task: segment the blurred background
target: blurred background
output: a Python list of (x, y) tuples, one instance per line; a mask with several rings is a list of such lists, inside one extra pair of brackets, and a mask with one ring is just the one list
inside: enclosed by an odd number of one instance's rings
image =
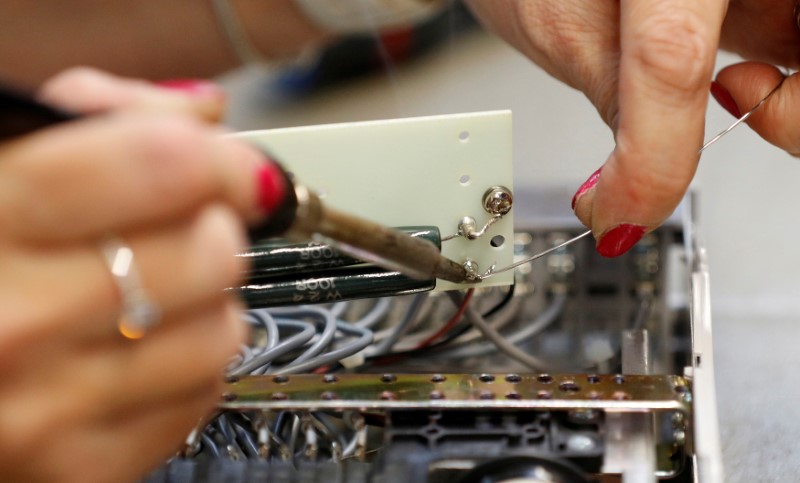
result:
[[(503, 109), (513, 110), (515, 186), (539, 187), (565, 184), (575, 190), (605, 159), (614, 146), (611, 133), (582, 94), (554, 80), (501, 41), (481, 31), (463, 13), (449, 14), (414, 32), (398, 32), (379, 39), (372, 37), (351, 39), (312, 60), (269, 70), (245, 69), (227, 75), (222, 81), (233, 95), (228, 124), (239, 131), (329, 123)], [(724, 457), (728, 481), (795, 481), (800, 471), (800, 458), (794, 448), (800, 439), (800, 413), (794, 401), (800, 400), (800, 390), (794, 388), (794, 368), (800, 361), (800, 251), (796, 246), (800, 228), (792, 228), (800, 176), (800, 161), (754, 136), (747, 126), (741, 126), (704, 153), (693, 188), (699, 195), (698, 225), (710, 262), (718, 392)], [(730, 125), (734, 120), (712, 100), (709, 106), (706, 140)], [(718, 69), (738, 61), (734, 56), (722, 54), (718, 60)], [(568, 206), (572, 192), (559, 201)]]

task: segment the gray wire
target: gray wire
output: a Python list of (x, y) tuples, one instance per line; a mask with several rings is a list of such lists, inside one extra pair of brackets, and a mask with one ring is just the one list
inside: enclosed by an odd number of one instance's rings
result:
[[(548, 365), (542, 360), (525, 352), (507, 340), (498, 332), (488, 324), (481, 314), (471, 304), (467, 306), (465, 313), (466, 319), (475, 327), (502, 352), (509, 357), (535, 370), (540, 370)], [(459, 295), (456, 293), (448, 293), (455, 303), (459, 300)]]
[(280, 337), (277, 323), (267, 309), (252, 311), (262, 316), (267, 335), (267, 349), (272, 349), (279, 343)]
[(344, 458), (353, 456), (355, 454), (358, 438), (358, 433), (356, 432), (350, 440), (344, 447), (342, 454)]
[(591, 230), (587, 230), (579, 235), (551, 248), (520, 261), (514, 263), (503, 268), (497, 269), (493, 266), (484, 274), (480, 276), (480, 280), (484, 280), (495, 275), (512, 270), (520, 266), (530, 263), (555, 251), (561, 248), (571, 244), (585, 237), (589, 236), (592, 232)]
[(273, 348), (262, 352), (256, 355), (250, 360), (233, 369), (229, 375), (238, 376), (246, 375), (263, 366), (270, 363), (277, 358), (287, 353), (304, 345), (313, 338), (316, 332), (314, 325), (307, 322), (290, 320), (281, 320), (279, 326), (300, 330), (300, 332), (281, 342)]
[[(567, 294), (556, 294), (550, 304), (530, 323), (526, 324), (523, 328), (516, 332), (507, 336), (503, 336), (506, 340), (512, 344), (517, 345), (530, 339), (545, 330), (556, 321), (563, 312), (567, 299)], [(484, 343), (482, 344), (470, 344), (448, 354), (448, 356), (469, 357), (483, 356), (492, 352), (497, 348), (494, 344)]]
[(270, 370), (270, 373), (291, 374), (295, 374), (309, 371), (321, 366), (337, 363), (341, 360), (351, 356), (359, 352), (371, 344), (374, 339), (374, 335), (372, 331), (366, 328), (355, 326), (341, 321), (337, 321), (337, 329), (345, 334), (358, 336), (358, 339), (344, 346), (318, 356), (299, 364), (290, 364), (282, 368)]
[(346, 311), (349, 306), (349, 301), (343, 301), (341, 302), (337, 302), (333, 304), (330, 308), (331, 313), (337, 318), (342, 318), (342, 316)]
[(370, 328), (382, 319), (388, 312), (391, 305), (392, 298), (385, 297), (387, 298), (380, 298), (368, 313), (358, 320), (353, 322), (353, 325), (363, 328)]
[(382, 354), (390, 351), (393, 347), (406, 332), (411, 325), (417, 320), (419, 316), (424, 303), (428, 297), (429, 293), (421, 293), (414, 296), (408, 309), (402, 320), (395, 326), (388, 337), (373, 347), (372, 354)]
[(273, 313), (277, 315), (292, 315), (298, 317), (317, 317), (325, 324), (318, 340), (292, 362), (292, 364), (298, 364), (308, 360), (322, 352), (333, 340), (337, 329), (336, 324), (336, 319), (330, 311), (324, 310), (316, 307), (305, 306), (301, 307), (297, 307), (281, 309), (273, 309)]

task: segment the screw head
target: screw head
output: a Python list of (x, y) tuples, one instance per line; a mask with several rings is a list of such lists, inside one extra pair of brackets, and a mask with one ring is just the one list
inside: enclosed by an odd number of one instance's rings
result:
[(511, 192), (508, 188), (501, 186), (493, 186), (484, 193), (483, 202), (483, 206), (486, 212), (493, 215), (505, 215), (511, 210), (513, 203), (513, 196)]

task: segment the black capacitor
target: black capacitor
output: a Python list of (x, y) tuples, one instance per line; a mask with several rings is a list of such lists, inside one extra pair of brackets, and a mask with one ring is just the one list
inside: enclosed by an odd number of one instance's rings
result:
[(229, 289), (238, 293), (249, 308), (260, 308), (289, 305), (329, 303), (345, 300), (410, 294), (432, 290), (436, 284), (435, 280), (416, 280), (408, 277), (399, 272), (389, 271), (370, 265), (364, 265), (319, 273), (254, 281), (242, 287)]
[[(248, 261), (250, 265), (245, 273), (246, 278), (250, 280), (287, 275), (295, 275), (303, 273), (315, 273), (323, 270), (334, 269), (362, 264), (362, 261), (340, 253), (330, 246), (311, 242), (298, 244), (288, 242), (284, 240), (272, 240), (252, 247), (238, 256)], [(441, 236), (437, 227), (427, 226), (423, 227), (402, 227), (396, 229), (413, 237), (423, 238), (434, 244), (437, 248), (441, 248)]]

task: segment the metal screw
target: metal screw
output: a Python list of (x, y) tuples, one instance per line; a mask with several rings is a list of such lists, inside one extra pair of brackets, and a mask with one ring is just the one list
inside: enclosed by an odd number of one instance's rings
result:
[(508, 188), (501, 186), (493, 186), (484, 193), (483, 200), (483, 207), (489, 214), (502, 216), (506, 214), (511, 210), (513, 203), (513, 196), (511, 192)]

